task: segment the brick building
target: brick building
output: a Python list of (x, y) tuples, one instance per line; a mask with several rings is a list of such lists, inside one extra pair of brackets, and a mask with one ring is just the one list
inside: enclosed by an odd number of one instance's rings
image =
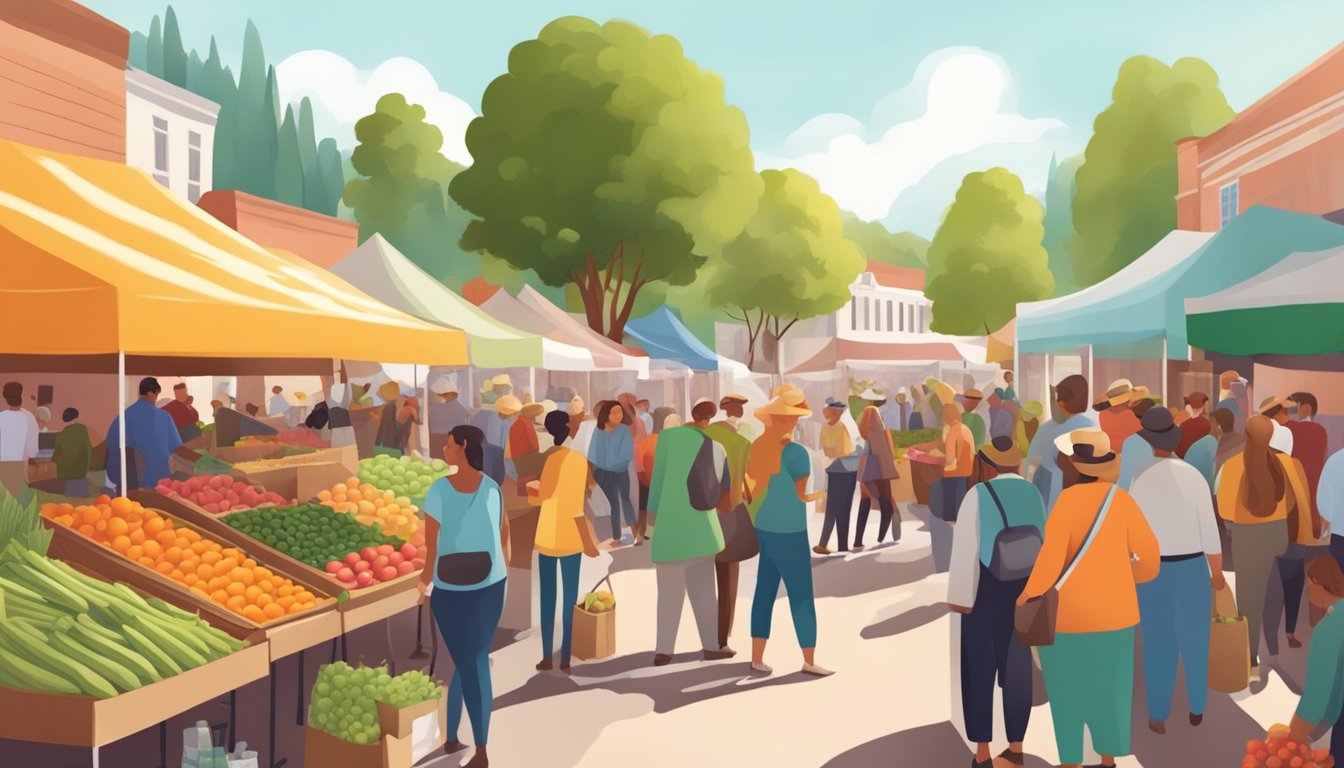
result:
[(1344, 224), (1344, 44), (1339, 45), (1249, 107), (1225, 127), (1206, 137), (1185, 139), (1177, 143), (1178, 167), (1177, 225), (1180, 230), (1217, 231), (1232, 217), (1257, 204), (1304, 213), (1327, 216)]
[(202, 195), (198, 204), (200, 208), (252, 241), (270, 249), (286, 251), (327, 269), (347, 256), (358, 246), (358, 224), (234, 190), (216, 190)]

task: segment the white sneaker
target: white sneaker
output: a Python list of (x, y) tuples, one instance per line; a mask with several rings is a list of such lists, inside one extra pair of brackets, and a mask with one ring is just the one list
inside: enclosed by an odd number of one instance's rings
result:
[(773, 668), (763, 663), (760, 664), (752, 663), (750, 669), (751, 667), (752, 672), (763, 675), (769, 675), (773, 673)]
[(827, 677), (833, 675), (835, 672), (813, 664), (804, 664), (801, 671), (804, 674), (817, 677)]

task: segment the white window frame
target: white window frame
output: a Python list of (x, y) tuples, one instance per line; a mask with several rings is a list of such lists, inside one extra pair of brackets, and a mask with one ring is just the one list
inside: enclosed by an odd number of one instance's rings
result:
[(170, 149), (168, 123), (167, 119), (152, 115), (152, 120), (154, 164), (155, 171), (154, 178), (165, 186), (170, 186), (169, 167)]
[(1240, 213), (1239, 196), (1239, 179), (1236, 179), (1220, 188), (1220, 229), (1225, 226)]

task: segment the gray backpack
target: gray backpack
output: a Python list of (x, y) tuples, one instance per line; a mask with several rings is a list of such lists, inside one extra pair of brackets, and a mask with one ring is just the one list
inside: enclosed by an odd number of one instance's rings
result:
[(694, 509), (701, 511), (711, 511), (716, 509), (721, 493), (721, 479), (715, 464), (714, 441), (708, 437), (704, 437), (688, 474), (687, 482), (689, 502)]
[(984, 484), (1000, 515), (1003, 525), (995, 538), (990, 562), (988, 567), (991, 575), (999, 581), (1008, 582), (1026, 579), (1031, 573), (1043, 544), (1043, 532), (1033, 525), (1011, 526), (1008, 521), (1005, 510), (990, 481)]

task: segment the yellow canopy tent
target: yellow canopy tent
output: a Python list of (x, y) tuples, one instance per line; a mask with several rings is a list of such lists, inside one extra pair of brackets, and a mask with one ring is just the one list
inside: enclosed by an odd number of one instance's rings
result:
[(986, 351), (986, 363), (1011, 363), (1014, 359), (1014, 345), (1016, 334), (1016, 318), (1006, 323), (1003, 327), (989, 335)]
[(0, 323), (5, 329), (0, 354), (27, 356), (143, 356), (161, 358), (355, 359), (442, 365), (467, 364), (466, 338), (463, 332), (428, 324), (374, 300), (331, 273), (298, 258), (265, 250), (167, 191), (144, 172), (114, 163), (49, 152), (0, 140)]

